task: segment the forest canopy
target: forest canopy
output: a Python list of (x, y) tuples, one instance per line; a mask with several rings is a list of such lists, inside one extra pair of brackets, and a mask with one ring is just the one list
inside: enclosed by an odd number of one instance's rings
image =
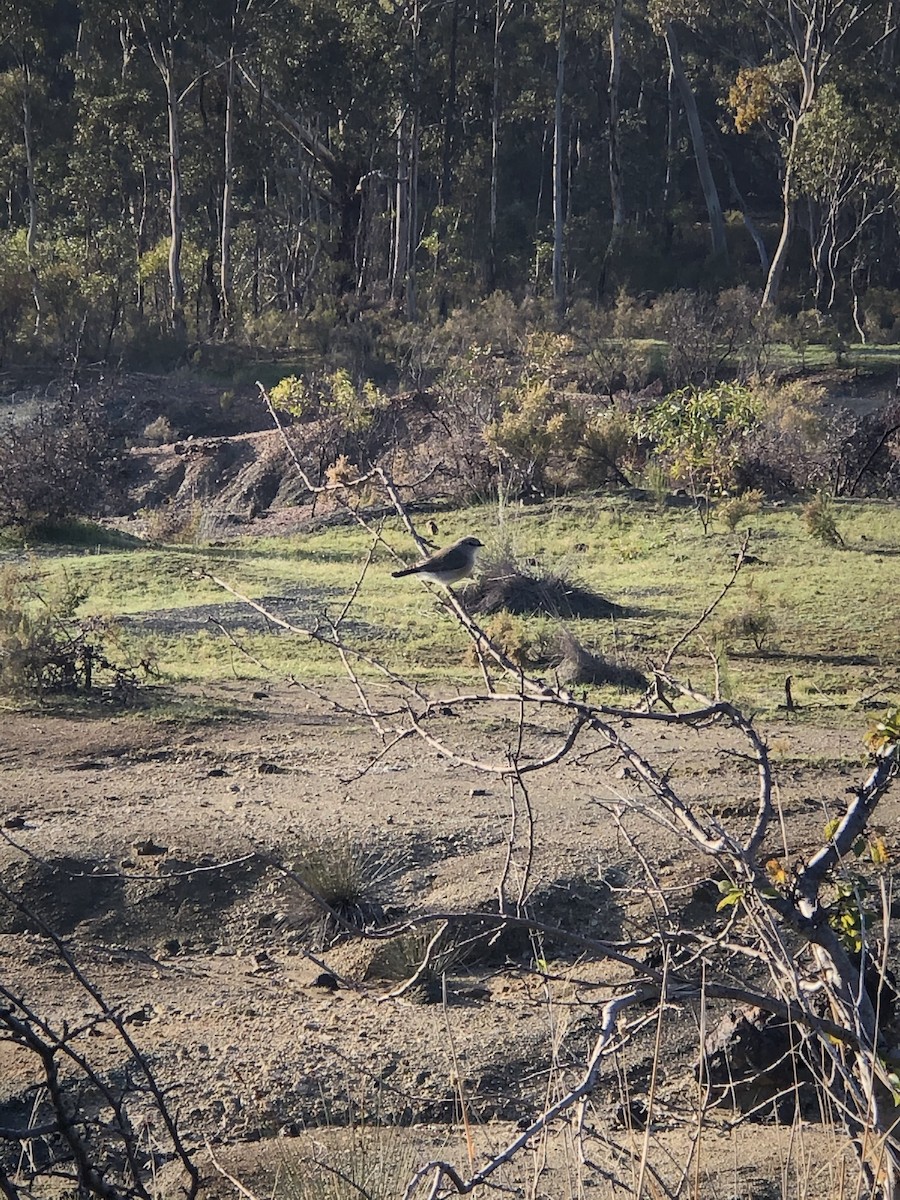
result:
[(272, 347), (284, 343), (298, 318), (351, 319), (366, 311), (391, 310), (407, 320), (439, 315), (497, 291), (542, 300), (561, 314), (577, 301), (611, 307), (620, 295), (649, 296), (684, 288), (713, 292), (744, 285), (775, 310), (816, 312), (872, 341), (895, 341), (900, 318), (898, 38), (893, 0), (861, 6), (841, 0), (738, 0), (726, 6), (679, 0), (272, 0), (1, 0), (0, 156), (5, 202), (0, 208), (0, 353), (8, 360), (38, 352), (161, 362), (194, 341), (235, 339)]

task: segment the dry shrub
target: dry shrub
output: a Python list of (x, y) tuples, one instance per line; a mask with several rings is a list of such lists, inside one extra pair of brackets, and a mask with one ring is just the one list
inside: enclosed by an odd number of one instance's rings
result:
[(143, 510), (140, 514), (143, 521), (144, 535), (148, 541), (173, 544), (192, 545), (199, 541), (203, 520), (203, 509), (198, 499), (186, 503), (171, 496), (157, 508)]
[(378, 841), (365, 843), (342, 834), (326, 838), (309, 837), (295, 851), (287, 877), (293, 882), (288, 911), (282, 914), (282, 922), (310, 934), (317, 948), (325, 948), (338, 940), (344, 931), (344, 923), (363, 928), (381, 923), (384, 919), (384, 907), (389, 887), (407, 867), (407, 856), (395, 848)]
[(801, 380), (792, 380), (781, 384), (768, 381), (756, 384), (753, 390), (759, 400), (762, 413), (760, 421), (747, 437), (735, 474), (738, 485), (745, 488), (759, 488), (768, 494), (787, 491), (792, 493), (820, 486), (830, 477), (834, 452), (834, 428), (823, 406), (826, 393), (823, 387)]
[(543, 569), (536, 564), (526, 566), (519, 563), (507, 546), (482, 557), (478, 581), (466, 589), (466, 599), (473, 611), (488, 615), (502, 611), (525, 616), (542, 614), (562, 619), (617, 617), (626, 616), (626, 609), (603, 597), (569, 577), (560, 569)]
[(163, 413), (144, 426), (143, 439), (148, 445), (159, 446), (174, 442), (176, 438), (176, 431), (167, 417)]
[(559, 636), (559, 646), (562, 658), (555, 672), (562, 683), (572, 686), (579, 685), (613, 686), (625, 690), (645, 691), (649, 686), (649, 680), (643, 673), (620, 657), (609, 658), (586, 649), (569, 630), (562, 630)]
[(436, 937), (433, 928), (422, 926), (401, 934), (380, 944), (373, 954), (366, 972), (366, 979), (380, 979), (400, 982), (418, 976), (414, 985), (405, 993), (409, 998), (431, 1003), (441, 1001), (443, 977), (455, 968), (460, 967), (466, 959), (469, 946), (462, 941), (457, 933), (446, 928), (442, 929)]
[(28, 530), (70, 517), (96, 514), (120, 492), (123, 466), (121, 443), (108, 418), (106, 391), (71, 388), (64, 394), (46, 399), (33, 419), (20, 423), (8, 422), (0, 432), (0, 527), (17, 527)]

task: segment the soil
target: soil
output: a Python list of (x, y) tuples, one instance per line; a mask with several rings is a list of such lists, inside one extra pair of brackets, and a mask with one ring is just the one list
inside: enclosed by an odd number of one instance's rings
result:
[[(597, 1033), (600, 1009), (624, 971), (559, 939), (506, 935), (468, 958), (450, 941), (444, 985), (399, 994), (378, 941), (331, 937), (289, 871), (324, 847), (385, 876), (368, 918), (389, 923), (421, 912), (492, 909), (509, 859), (508, 893), (526, 889), (534, 915), (586, 937), (611, 940), (646, 933), (653, 916), (641, 890), (643, 859), (655, 863), (677, 917), (695, 928), (715, 925), (717, 896), (708, 869), (671, 830), (646, 817), (630, 769), (595, 746), (527, 779), (535, 849), (529, 859), (526, 809), (519, 795), (511, 852), (511, 795), (502, 778), (447, 759), (423, 739), (387, 746), (345, 686), (317, 692), (236, 682), (168, 697), (167, 717), (100, 706), (74, 711), (4, 712), (0, 726), (0, 985), (61, 1029), (65, 1021), (91, 1065), (122, 1081), (131, 1068), (121, 1040), (64, 960), (60, 945), (117, 1014), (165, 1091), (187, 1147), (203, 1171), (205, 1197), (235, 1196), (242, 1186), (260, 1196), (328, 1196), (301, 1181), (332, 1178), (322, 1161), (346, 1161), (348, 1129), (370, 1131), (378, 1155), (394, 1162), (395, 1181), (370, 1196), (401, 1196), (416, 1166), (436, 1155), (470, 1171), (459, 1097), (461, 1081), (474, 1161), (484, 1161), (580, 1076)], [(548, 1198), (615, 1193), (607, 1172), (629, 1181), (645, 1146), (640, 1119), (656, 1062), (650, 1160), (673, 1187), (694, 1152), (690, 1194), (754, 1197), (839, 1195), (844, 1144), (831, 1126), (808, 1120), (789, 1131), (771, 1121), (733, 1127), (729, 1107), (712, 1110), (699, 1140), (695, 1117), (698, 1012), (689, 1006), (666, 1014), (657, 1055), (655, 1023), (604, 1067), (585, 1114), (589, 1163), (578, 1163), (567, 1121), (523, 1151), (500, 1178), (512, 1195)], [(202, 436), (132, 452), (132, 505), (114, 524), (142, 536), (166, 538), (165, 520), (183, 526), (199, 508), (203, 538), (282, 533), (309, 519), (282, 444), (259, 412), (226, 414), (210, 392)], [(789, 862), (809, 851), (863, 773), (861, 737), (867, 716), (835, 712), (828, 721), (806, 714), (764, 728), (776, 763), (786, 842), (771, 849)], [(755, 776), (738, 743), (718, 733), (684, 733), (631, 725), (626, 734), (683, 793), (738, 830), (748, 829), (755, 813)], [(514, 714), (468, 716), (450, 707), (433, 729), (464, 757), (503, 766), (519, 735)], [(0, 1039), (0, 1130), (45, 1117), (36, 1058)], [(161, 629), (232, 616), (224, 607), (141, 616)], [(523, 755), (540, 758), (559, 743), (540, 722), (525, 728)], [(148, 1143), (166, 1145), (145, 1098), (131, 1089), (127, 1100), (137, 1122), (146, 1108)], [(179, 1195), (180, 1178), (161, 1148), (159, 1194)], [(897, 828), (897, 788), (879, 816), (885, 828)], [(142, 420), (165, 410), (140, 386)], [(614, 810), (626, 810), (630, 843), (616, 826)], [(190, 427), (170, 404), (170, 424), (179, 434)]]
[[(33, 919), (49, 925), (127, 1026), (168, 1095), (184, 1136), (208, 1180), (205, 1195), (235, 1195), (222, 1170), (263, 1196), (300, 1155), (327, 1156), (346, 1123), (397, 1124), (392, 1155), (411, 1169), (436, 1153), (467, 1168), (455, 1078), (462, 1074), (477, 1160), (503, 1144), (581, 1072), (598, 1027), (599, 1007), (622, 970), (549, 939), (532, 945), (511, 935), (472, 961), (448, 960), (445, 1005), (416, 994), (391, 995), (398, 981), (381, 977), (376, 942), (344, 939), (322, 946), (303, 891), (276, 864), (297, 863), (315, 845), (347, 845), (385, 865), (382, 920), (429, 911), (494, 907), (510, 837), (510, 795), (503, 781), (449, 761), (424, 741), (407, 739), (390, 750), (340, 686), (321, 693), (237, 683), (172, 697), (169, 718), (119, 711), (5, 713), (0, 729), (0, 882), (28, 911), (0, 901), (0, 980), (53, 1021), (80, 1025), (97, 1009)], [(610, 806), (637, 804), (629, 769), (599, 751), (527, 777), (536, 833), (529, 885), (535, 914), (591, 937), (614, 939), (636, 932), (648, 914), (639, 894), (642, 854), (657, 862), (684, 919), (696, 925), (715, 921), (716, 892), (701, 883), (708, 871), (670, 831), (635, 815), (630, 846), (616, 829)], [(790, 860), (813, 846), (825, 819), (862, 775), (860, 737), (866, 719), (860, 713), (835, 724), (781, 720), (764, 729), (776, 757)], [(514, 1195), (572, 1196), (573, 1169), (586, 1187), (605, 1188), (606, 1137), (639, 1153), (643, 1135), (624, 1115), (647, 1099), (656, 1027), (603, 1070), (589, 1110), (595, 1166), (573, 1168), (567, 1124), (539, 1150), (549, 1156), (536, 1186), (537, 1146), (502, 1176)], [(753, 820), (755, 779), (729, 739), (639, 727), (626, 732), (681, 789), (739, 830)], [(732, 1195), (779, 1195), (785, 1129), (771, 1124), (730, 1132), (730, 1108), (710, 1115), (701, 1163)], [(686, 1009), (665, 1022), (652, 1143), (672, 1155), (662, 1174), (687, 1161), (697, 1053), (696, 1013)], [(435, 730), (466, 755), (502, 763), (517, 727), (505, 714), (469, 718), (449, 712)], [(21, 1122), (35, 1104), (36, 1060), (10, 1042), (0, 1041), (0, 1127)], [(833, 1131), (813, 1123), (804, 1127), (809, 1194), (827, 1193), (841, 1146)], [(99, 1069), (110, 1069), (123, 1052), (115, 1032), (102, 1025), (85, 1041)], [(526, 727), (524, 754), (543, 755), (553, 743), (547, 727)], [(520, 803), (511, 890), (521, 881), (527, 837)], [(897, 795), (885, 802), (882, 824), (896, 828)], [(195, 714), (212, 704), (227, 716), (204, 720)]]

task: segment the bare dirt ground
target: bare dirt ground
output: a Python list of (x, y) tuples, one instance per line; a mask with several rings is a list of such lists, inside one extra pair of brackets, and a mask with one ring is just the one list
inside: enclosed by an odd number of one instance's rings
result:
[[(323, 1156), (348, 1119), (374, 1126), (383, 1117), (402, 1125), (412, 1166), (435, 1153), (466, 1166), (454, 1058), (465, 1081), (476, 1159), (483, 1159), (579, 1074), (597, 1029), (598, 999), (618, 977), (615, 965), (578, 958), (561, 945), (500, 943), (493, 959), (449, 966), (446, 1006), (388, 994), (396, 985), (372, 972), (373, 944), (347, 941), (310, 958), (301, 893), (265, 856), (291, 862), (308, 839), (338, 836), (389, 849), (398, 866), (385, 898), (386, 918), (422, 911), (484, 907), (494, 902), (510, 836), (510, 798), (502, 781), (449, 762), (423, 741), (405, 740), (388, 754), (369, 723), (330, 705), (353, 700), (341, 687), (326, 696), (236, 682), (204, 694), (237, 714), (217, 721), (108, 712), (77, 716), (6, 712), (0, 720), (0, 880), (60, 935), (109, 1004), (119, 1008), (160, 1081), (208, 1180), (207, 1195), (237, 1194), (211, 1164), (207, 1141), (221, 1166), (266, 1196), (295, 1151)], [(638, 805), (629, 772), (609, 756), (595, 752), (529, 778), (536, 833), (530, 885), (535, 913), (592, 937), (616, 939), (634, 932), (641, 922), (639, 858), (614, 827), (609, 805)], [(774, 755), (787, 833), (787, 858), (807, 852), (852, 785), (861, 780), (864, 714), (843, 714), (837, 724), (805, 718), (764, 728)], [(546, 1145), (531, 1148), (504, 1178), (514, 1195), (561, 1197), (607, 1186), (608, 1138), (639, 1155), (643, 1134), (622, 1121), (623, 1080), (631, 1101), (648, 1093), (653, 1037), (603, 1073), (590, 1108), (597, 1160), (592, 1167), (572, 1165), (566, 1128)], [(635, 742), (689, 795), (741, 829), (753, 818), (752, 766), (708, 735), (632, 728)], [(0, 902), (0, 977), (49, 1016), (77, 1025), (95, 1008), (45, 939), (20, 912)], [(770, 1124), (729, 1132), (726, 1110), (710, 1118), (700, 1173), (719, 1196), (785, 1195), (786, 1130)], [(666, 1026), (654, 1137), (680, 1163), (691, 1134), (684, 1114), (695, 1089), (696, 1014), (684, 1011)], [(716, 920), (703, 864), (688, 856), (675, 835), (637, 817), (633, 829), (644, 854), (652, 855), (687, 921)], [(0, 1042), (0, 1126), (20, 1121), (34, 1105), (34, 1063), (12, 1044)], [(440, 732), (458, 747), (501, 763), (515, 731), (506, 718), (448, 718)], [(808, 1194), (832, 1193), (840, 1148), (832, 1132), (813, 1123), (804, 1129)], [(103, 1034), (89, 1044), (96, 1062), (122, 1054), (118, 1041)], [(549, 732), (527, 729), (525, 753), (545, 753)], [(898, 795), (881, 814), (884, 826), (896, 828)], [(341, 980), (337, 990), (320, 986), (323, 964)], [(514, 863), (525, 868), (521, 812)]]

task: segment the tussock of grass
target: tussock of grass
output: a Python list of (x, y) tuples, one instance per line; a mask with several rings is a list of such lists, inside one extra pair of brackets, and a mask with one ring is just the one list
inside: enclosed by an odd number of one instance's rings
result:
[(440, 1002), (442, 996), (442, 981), (444, 976), (465, 961), (467, 948), (454, 932), (445, 928), (434, 941), (434, 928), (423, 926), (397, 936), (379, 945), (373, 955), (366, 972), (366, 978), (399, 981), (411, 980), (415, 976), (415, 984), (405, 993), (409, 998), (428, 1003)]
[(624, 690), (645, 691), (649, 686), (649, 680), (643, 673), (621, 659), (609, 658), (586, 649), (569, 630), (562, 630), (559, 636), (560, 649), (563, 657), (556, 669), (556, 673), (561, 682), (570, 685), (614, 686)]
[(406, 857), (394, 848), (376, 841), (368, 844), (341, 835), (330, 838), (309, 838), (298, 847), (286, 882), (291, 885), (288, 911), (282, 914), (282, 923), (310, 934), (317, 948), (321, 949), (333, 944), (346, 932), (345, 923), (361, 929), (381, 923), (385, 920), (384, 906), (390, 886), (406, 867)]
[(486, 616), (502, 611), (525, 616), (546, 615), (564, 619), (618, 617), (626, 616), (625, 609), (558, 571), (527, 566), (518, 562), (509, 550), (503, 549), (493, 556), (483, 559), (478, 581), (466, 590), (466, 598), (471, 610)]

